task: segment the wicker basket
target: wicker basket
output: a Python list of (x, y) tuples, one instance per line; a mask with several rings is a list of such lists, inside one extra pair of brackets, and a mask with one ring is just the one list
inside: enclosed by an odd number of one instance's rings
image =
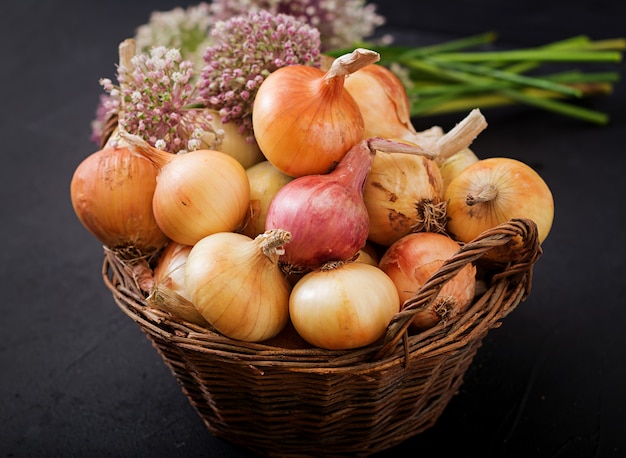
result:
[[(265, 456), (366, 456), (391, 447), (431, 427), (462, 384), (463, 377), (487, 332), (498, 325), (530, 292), (533, 265), (541, 254), (535, 223), (527, 220), (513, 220), (483, 234), (448, 260), (411, 301), (411, 305), (394, 317), (383, 340), (376, 344), (352, 351), (330, 351), (313, 348), (293, 349), (240, 342), (180, 320), (164, 312), (149, 307), (128, 266), (111, 251), (105, 250), (103, 277), (118, 306), (142, 328), (172, 371), (187, 396), (213, 435)], [(482, 257), (490, 249), (506, 246), (516, 246), (512, 261), (498, 267), (479, 267), (487, 286), (467, 312), (420, 334), (408, 335), (407, 328), (415, 311), (427, 304), (445, 282), (468, 263), (484, 264)]]

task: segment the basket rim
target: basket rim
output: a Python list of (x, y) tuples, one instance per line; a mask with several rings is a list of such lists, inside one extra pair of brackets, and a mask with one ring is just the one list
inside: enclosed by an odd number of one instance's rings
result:
[[(353, 373), (366, 373), (374, 368), (379, 369), (409, 363), (409, 356), (431, 357), (459, 349), (475, 339), (482, 339), (489, 329), (499, 327), (501, 320), (530, 294), (533, 265), (543, 252), (538, 241), (536, 223), (527, 219), (515, 219), (484, 232), (474, 240), (462, 246), (458, 252), (444, 263), (393, 318), (384, 337), (371, 345), (351, 350), (328, 350), (315, 347), (303, 349), (292, 349), (260, 343), (250, 343), (229, 338), (215, 331), (185, 321), (168, 313), (149, 306), (128, 263), (120, 258), (115, 251), (105, 247), (102, 274), (106, 286), (112, 293), (116, 304), (147, 333), (163, 339), (182, 349), (201, 352), (239, 364), (254, 366), (260, 371), (272, 367), (310, 373), (323, 373), (349, 371)], [(516, 245), (516, 256), (495, 272), (485, 292), (477, 298), (467, 311), (420, 333), (409, 335), (407, 330), (414, 314), (435, 297), (442, 286), (468, 263), (478, 261), (486, 252), (509, 243), (515, 238), (522, 240)]]

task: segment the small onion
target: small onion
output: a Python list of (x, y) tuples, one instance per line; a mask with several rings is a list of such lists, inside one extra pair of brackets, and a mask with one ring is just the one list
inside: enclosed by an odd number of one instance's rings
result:
[(153, 254), (165, 245), (169, 239), (158, 226), (153, 213), (152, 200), (156, 185), (158, 171), (150, 161), (124, 147), (106, 147), (84, 159), (75, 170), (71, 182), (70, 189), (72, 205), (79, 220), (91, 234), (107, 247), (118, 252), (125, 251), (131, 256)]
[(154, 148), (136, 136), (123, 134), (133, 149), (152, 161), (159, 169), (157, 184), (154, 192), (153, 205), (154, 216), (161, 230), (172, 240), (183, 245), (193, 245), (206, 236), (214, 233), (233, 231), (242, 225), (248, 212), (250, 199), (250, 188), (245, 169), (236, 159), (222, 152), (211, 150), (197, 150), (180, 154), (172, 154)]
[(154, 269), (154, 286), (147, 300), (148, 304), (155, 308), (166, 311), (187, 321), (202, 326), (207, 326), (206, 321), (193, 304), (185, 286), (184, 277), (185, 265), (192, 247), (187, 245), (182, 245), (175, 242), (170, 242), (160, 255), (157, 264)]
[(265, 157), (276, 167), (289, 176), (296, 177), (313, 174), (323, 174), (329, 172), (353, 146), (364, 138), (363, 120), (358, 106), (343, 86), (347, 75), (378, 59), (378, 53), (358, 48), (353, 53), (337, 58), (327, 72), (315, 67), (303, 65), (293, 65), (282, 67), (271, 73), (261, 84), (255, 98), (252, 116), (254, 135)]
[[(265, 159), (258, 145), (254, 139), (240, 133), (238, 124), (235, 122), (229, 122), (223, 123), (218, 111), (212, 110), (206, 110), (210, 112), (213, 118), (213, 126), (216, 131), (222, 131), (224, 135), (216, 149), (229, 155), (236, 159), (246, 169), (264, 160)], [(211, 149), (210, 145), (213, 145), (216, 140), (216, 136), (211, 133), (207, 133), (202, 139), (205, 149)]]
[(384, 246), (388, 246), (410, 232), (423, 231), (441, 231), (445, 229), (446, 219), (445, 202), (443, 198), (443, 182), (439, 168), (436, 162), (423, 156), (400, 153), (383, 153), (378, 150), (364, 185), (363, 198), (369, 215), (370, 225), (368, 237), (370, 241)]
[(250, 167), (246, 170), (250, 185), (250, 214), (246, 220), (245, 225), (240, 232), (253, 238), (266, 231), (265, 224), (267, 212), (272, 201), (277, 192), (285, 185), (294, 179), (280, 171), (268, 161), (262, 161)]
[(318, 347), (333, 350), (342, 350), (356, 348), (371, 344), (383, 336), (390, 321), (399, 310), (398, 294), (392, 280), (378, 268), (365, 263), (349, 262), (309, 272), (294, 286), (289, 302), (291, 320), (298, 333), (309, 343)]
[(466, 148), (454, 154), (447, 159), (442, 163), (439, 166), (444, 186), (444, 190), (448, 188), (449, 183), (464, 169), (478, 161), (479, 159), (471, 149)]
[[(523, 162), (507, 157), (498, 157), (480, 160), (462, 171), (448, 186), (444, 196), (448, 202), (448, 232), (461, 242), (469, 242), (486, 230), (515, 218), (525, 218), (533, 220), (537, 225), (539, 242), (543, 242), (551, 229), (554, 215), (554, 203), (551, 191), (546, 183), (536, 171)], [(485, 259), (507, 261), (509, 256), (515, 257), (515, 251), (521, 242), (517, 236), (506, 247), (487, 253)]]
[[(379, 266), (392, 280), (396, 287), (402, 304), (411, 299), (427, 280), (440, 268), (444, 261), (456, 253), (460, 248), (459, 244), (444, 234), (423, 232), (410, 234), (402, 238), (389, 247), (382, 257)], [(428, 329), (442, 320), (450, 319), (467, 309), (474, 297), (476, 285), (476, 269), (473, 265), (468, 264), (445, 284), (427, 308), (416, 313), (412, 322), (414, 328), (420, 330)]]
[(189, 254), (185, 267), (185, 287), (198, 311), (213, 327), (226, 336), (243, 341), (256, 342), (266, 340), (279, 334), (288, 322), (289, 314), (289, 296), (291, 287), (277, 264), (278, 257), (284, 244), (289, 241), (289, 232), (280, 230), (266, 232), (253, 239), (242, 234), (227, 232), (218, 233), (207, 236), (194, 245)]

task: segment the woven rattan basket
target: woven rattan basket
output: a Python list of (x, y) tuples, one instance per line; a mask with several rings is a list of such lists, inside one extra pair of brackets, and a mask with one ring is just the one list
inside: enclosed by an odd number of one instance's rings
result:
[[(180, 320), (164, 312), (149, 307), (128, 266), (111, 251), (105, 250), (103, 277), (118, 306), (141, 327), (172, 371), (187, 396), (213, 435), (265, 456), (365, 456), (387, 449), (432, 426), (461, 385), (465, 373), (488, 331), (494, 327), (530, 293), (533, 265), (541, 254), (535, 223), (527, 220), (513, 220), (483, 234), (472, 242), (465, 245), (437, 271), (410, 302), (409, 306), (393, 319), (383, 340), (369, 347), (348, 351), (331, 351), (312, 348), (290, 349), (261, 344), (244, 343)], [(420, 334), (409, 336), (407, 329), (413, 314), (435, 296), (442, 285), (468, 263), (478, 264), (486, 287), (467, 312)], [(497, 267), (482, 267), (485, 252), (507, 246), (516, 247), (510, 253), (511, 261)]]

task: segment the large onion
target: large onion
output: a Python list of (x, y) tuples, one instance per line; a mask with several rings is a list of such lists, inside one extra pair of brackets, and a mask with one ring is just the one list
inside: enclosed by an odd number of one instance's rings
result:
[[(410, 234), (402, 238), (389, 247), (383, 255), (378, 266), (392, 279), (396, 287), (402, 304), (413, 297), (418, 290), (441, 266), (443, 262), (455, 254), (460, 248), (459, 244), (444, 234), (423, 232)], [(447, 320), (464, 311), (471, 303), (474, 296), (476, 284), (476, 268), (469, 263), (455, 276), (444, 285), (433, 301), (429, 303), (428, 308), (417, 312), (411, 325), (418, 330), (428, 329), (442, 320)]]
[(242, 225), (249, 209), (250, 191), (249, 182), (244, 168), (236, 159), (225, 153), (212, 150), (197, 150), (181, 154), (171, 154), (154, 148), (136, 136), (124, 134), (131, 147), (154, 163), (159, 169), (157, 185), (154, 191), (153, 206), (154, 215), (158, 225), (169, 238), (183, 245), (193, 245), (205, 236), (222, 231), (234, 231)]
[[(523, 162), (507, 157), (483, 159), (464, 169), (447, 187), (445, 197), (448, 202), (448, 231), (457, 239), (464, 242), (471, 241), (484, 231), (515, 218), (525, 218), (533, 220), (537, 225), (539, 242), (543, 242), (548, 235), (552, 225), (554, 214), (554, 203), (551, 191), (546, 183), (536, 171)], [(508, 256), (515, 255), (515, 248), (521, 241), (519, 237), (512, 240), (509, 246), (488, 252), (486, 257), (495, 260), (510, 260)]]
[(364, 130), (363, 121), (358, 105), (344, 88), (344, 81), (347, 75), (378, 59), (379, 55), (373, 51), (357, 49), (353, 53), (337, 58), (328, 72), (307, 65), (292, 65), (280, 68), (269, 75), (262, 83), (255, 97), (252, 118), (255, 137), (265, 157), (282, 172), (292, 177), (327, 173), (336, 165), (352, 146), (363, 139)]
[(297, 178), (282, 187), (274, 197), (267, 212), (266, 229), (283, 229), (291, 232), (291, 241), (285, 248), (285, 252), (280, 261), (292, 270), (314, 269), (330, 261), (343, 261), (352, 259), (366, 243), (369, 224), (367, 211), (362, 198), (362, 186), (375, 154), (366, 141), (362, 141), (351, 149), (332, 172), (324, 175), (310, 175)]
[(168, 239), (158, 225), (153, 214), (152, 201), (156, 185), (157, 170), (150, 161), (124, 147), (106, 147), (84, 159), (75, 170), (71, 182), (70, 189), (72, 205), (79, 220), (99, 241), (109, 248), (121, 252), (128, 252), (128, 256), (147, 255), (155, 253), (167, 243)]
[(261, 341), (278, 335), (286, 325), (289, 317), (288, 304), (291, 287), (277, 264), (278, 257), (282, 249), (283, 244), (288, 242), (290, 234), (281, 230), (265, 232), (253, 239), (242, 234), (227, 232), (218, 233), (207, 236), (194, 245), (189, 254), (185, 267), (185, 287), (193, 303), (202, 316), (221, 333), (231, 338), (246, 341)]
[(435, 161), (419, 155), (377, 152), (363, 189), (363, 198), (369, 215), (370, 225), (368, 237), (370, 241), (387, 246), (405, 235), (415, 231), (441, 231), (445, 228), (446, 220), (445, 203), (443, 197), (443, 182), (439, 168)]
[(382, 337), (391, 319), (399, 310), (399, 301), (396, 289), (391, 279), (378, 268), (368, 264), (359, 262), (349, 262), (311, 272), (302, 277), (294, 287), (289, 302), (291, 320), (298, 333), (308, 342), (318, 347), (336, 350), (356, 348), (370, 344)]

